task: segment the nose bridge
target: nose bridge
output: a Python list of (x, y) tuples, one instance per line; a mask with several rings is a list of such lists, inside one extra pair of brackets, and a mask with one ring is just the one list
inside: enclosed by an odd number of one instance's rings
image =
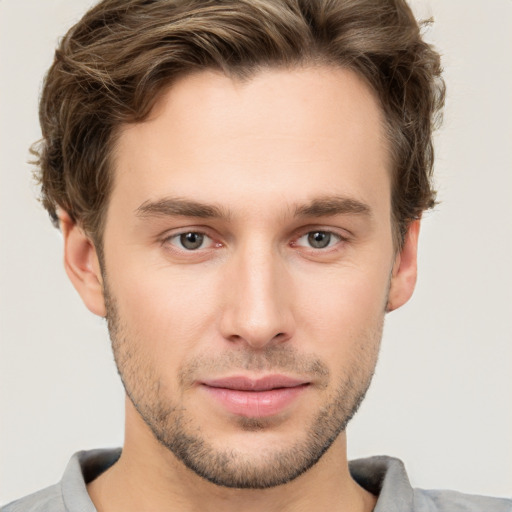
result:
[(292, 335), (293, 325), (286, 287), (286, 274), (279, 252), (267, 241), (256, 238), (246, 242), (236, 250), (231, 262), (230, 283), (226, 285), (231, 289), (228, 293), (229, 301), (223, 314), (223, 323), (224, 335), (233, 340), (243, 339), (246, 343), (254, 348), (264, 348), (268, 343), (286, 340)]

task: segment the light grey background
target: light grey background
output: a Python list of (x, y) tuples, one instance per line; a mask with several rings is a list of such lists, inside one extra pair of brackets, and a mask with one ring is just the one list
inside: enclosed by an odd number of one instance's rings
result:
[[(442, 204), (424, 219), (420, 251), (420, 275), (415, 297), (408, 305), (388, 317), (381, 358), (369, 397), (349, 428), (349, 451), (351, 458), (383, 453), (401, 457), (406, 463), (414, 486), (453, 488), (468, 492), (508, 496), (512, 494), (512, 69), (512, 0), (418, 0), (413, 3), (419, 17), (434, 15), (437, 23), (427, 36), (444, 55), (448, 95), (445, 124), (437, 139), (437, 178)], [(104, 322), (88, 313), (62, 270), (62, 241), (35, 200), (36, 188), (31, 182), (27, 148), (38, 137), (37, 100), (42, 75), (49, 65), (58, 36), (92, 3), (88, 0), (4, 0), (0, 2), (0, 376), (0, 503), (58, 481), (70, 455), (78, 449), (121, 445), (123, 438), (123, 394), (112, 360)]]

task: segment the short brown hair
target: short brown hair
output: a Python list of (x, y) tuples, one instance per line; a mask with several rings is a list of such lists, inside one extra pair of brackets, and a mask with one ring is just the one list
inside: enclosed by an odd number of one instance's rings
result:
[(120, 124), (144, 121), (161, 93), (180, 75), (203, 69), (218, 69), (231, 76), (247, 76), (263, 67), (323, 63), (352, 69), (365, 79), (379, 98), (384, 115), (393, 163), (392, 210), (396, 239), (400, 244), (408, 224), (435, 204), (435, 192), (431, 184), (433, 160), (432, 132), (444, 101), (444, 92), (439, 55), (422, 39), (420, 28), (405, 0), (103, 0), (89, 11), (63, 38), (56, 52), (54, 61), (45, 79), (40, 106), (40, 120), (43, 138), (33, 150), (37, 157), (43, 204), (57, 223), (57, 208), (62, 208), (100, 244), (105, 215), (112, 184), (110, 158)]

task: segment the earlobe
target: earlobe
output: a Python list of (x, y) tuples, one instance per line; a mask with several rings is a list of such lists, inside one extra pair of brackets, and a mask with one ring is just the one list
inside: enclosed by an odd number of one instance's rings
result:
[(420, 220), (415, 220), (409, 224), (403, 245), (401, 249), (396, 256), (392, 272), (387, 306), (386, 310), (389, 312), (399, 308), (409, 300), (414, 290), (417, 277), (417, 257), (418, 241), (420, 226)]
[(91, 240), (84, 232), (79, 225), (74, 222), (67, 213), (63, 211), (59, 211), (59, 217), (60, 225), (64, 240), (64, 264), (66, 272), (73, 285), (78, 292), (87, 308), (96, 315), (103, 317), (106, 315), (101, 270), (95, 246)]

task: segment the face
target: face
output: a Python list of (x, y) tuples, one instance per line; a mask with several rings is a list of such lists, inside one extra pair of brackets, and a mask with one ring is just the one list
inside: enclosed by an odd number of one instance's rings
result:
[[(313, 466), (344, 429), (364, 395), (374, 372), (386, 306), (398, 307), (412, 293), (415, 242), (407, 241), (401, 254), (396, 254), (392, 242), (389, 162), (378, 103), (366, 85), (350, 71), (330, 68), (261, 71), (244, 83), (210, 71), (182, 78), (163, 96), (146, 122), (123, 127), (114, 158), (115, 180), (105, 226), (102, 283), (116, 362), (131, 403), (154, 436), (194, 472), (221, 486), (261, 488), (285, 483)], [(100, 313), (102, 295), (84, 298), (90, 308)]]

